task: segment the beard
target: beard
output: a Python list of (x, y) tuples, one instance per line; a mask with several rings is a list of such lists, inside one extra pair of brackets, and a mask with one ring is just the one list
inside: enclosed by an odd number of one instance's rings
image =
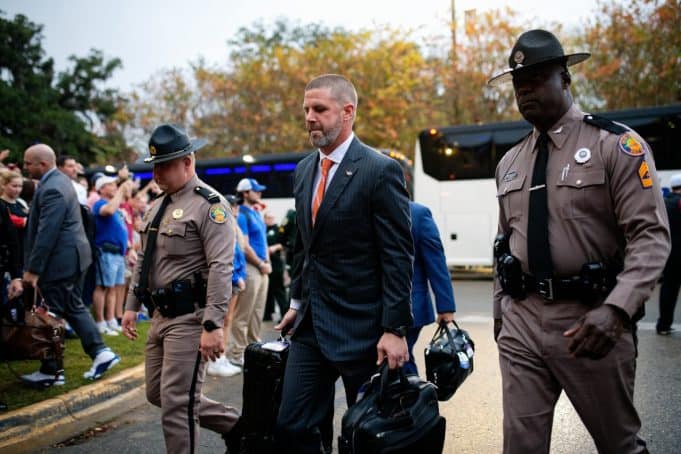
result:
[[(327, 147), (334, 143), (340, 134), (342, 130), (342, 123), (339, 118), (339, 122), (327, 130), (319, 129), (309, 130), (309, 136), (311, 144), (316, 147), (319, 148)], [(320, 135), (312, 135), (316, 130), (322, 134)]]

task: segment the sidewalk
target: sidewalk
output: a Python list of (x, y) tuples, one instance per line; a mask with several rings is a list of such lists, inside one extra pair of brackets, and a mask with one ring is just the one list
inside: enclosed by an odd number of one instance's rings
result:
[(74, 434), (85, 430), (97, 423), (112, 419), (146, 402), (144, 391), (144, 363), (101, 379), (91, 385), (84, 386), (62, 395), (0, 415), (0, 452), (27, 452), (35, 448), (37, 439), (41, 446), (58, 442)]

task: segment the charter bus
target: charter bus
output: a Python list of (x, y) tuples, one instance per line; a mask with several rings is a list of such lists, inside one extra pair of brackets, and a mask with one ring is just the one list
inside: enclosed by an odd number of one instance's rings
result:
[[(421, 131), (416, 142), (414, 162), (414, 200), (429, 207), (439, 228), (449, 267), (489, 267), (493, 264), (492, 245), (497, 229), (498, 209), (494, 176), (497, 163), (508, 150), (531, 131), (531, 125), (523, 120), (480, 125), (431, 128)], [(666, 192), (670, 175), (681, 171), (681, 104), (667, 106), (604, 112), (597, 114), (626, 125), (636, 130), (650, 144), (662, 186)]]
[[(196, 171), (199, 178), (214, 188), (222, 194), (233, 194), (238, 183), (243, 178), (254, 178), (261, 184), (265, 185), (267, 189), (263, 194), (263, 201), (266, 206), (266, 210), (272, 213), (278, 221), (282, 220), (289, 209), (294, 209), (293, 189), (294, 173), (297, 163), (313, 151), (309, 150), (301, 152), (287, 152), (257, 155), (247, 155), (235, 157), (211, 159), (196, 159)], [(135, 180), (139, 182), (141, 188), (152, 179), (152, 165), (138, 162), (128, 166)], [(411, 190), (412, 162), (400, 152), (381, 149), (380, 152), (397, 160), (401, 164)], [(98, 171), (108, 174), (114, 174), (117, 170), (112, 166), (89, 168), (86, 173), (88, 178)]]

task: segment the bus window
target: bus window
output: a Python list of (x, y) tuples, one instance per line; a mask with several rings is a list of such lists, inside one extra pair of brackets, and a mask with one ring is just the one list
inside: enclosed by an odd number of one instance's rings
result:
[[(493, 262), (491, 246), (497, 230), (498, 202), (496, 196), (495, 170), (499, 161), (506, 152), (529, 133), (532, 128), (527, 122), (519, 121), (466, 126), (454, 126), (424, 130), (419, 134), (415, 149), (414, 186), (414, 200), (429, 207), (439, 228), (448, 266), (491, 266)], [(598, 115), (629, 126), (638, 132), (648, 144), (656, 165), (663, 190), (668, 190), (669, 177), (681, 170), (681, 104), (665, 106), (605, 112)]]
[(514, 122), (493, 127), (485, 126), (457, 127), (427, 130), (422, 132), (419, 137), (422, 163), (424, 172), (439, 181), (480, 179), (493, 178), (496, 166), (501, 158), (512, 146), (529, 133), (531, 127), (525, 122)]

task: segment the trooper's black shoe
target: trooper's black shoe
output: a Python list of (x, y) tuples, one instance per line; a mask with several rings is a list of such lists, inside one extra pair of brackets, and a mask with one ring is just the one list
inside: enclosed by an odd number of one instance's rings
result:
[(667, 336), (673, 334), (671, 333), (675, 331), (675, 329), (670, 327), (671, 328), (663, 328), (661, 329), (659, 328), (656, 330), (658, 335)]
[(240, 454), (241, 450), (242, 441), (243, 433), (243, 425), (242, 420), (243, 419), (239, 418), (236, 423), (229, 432), (222, 435), (227, 449), (225, 454)]

